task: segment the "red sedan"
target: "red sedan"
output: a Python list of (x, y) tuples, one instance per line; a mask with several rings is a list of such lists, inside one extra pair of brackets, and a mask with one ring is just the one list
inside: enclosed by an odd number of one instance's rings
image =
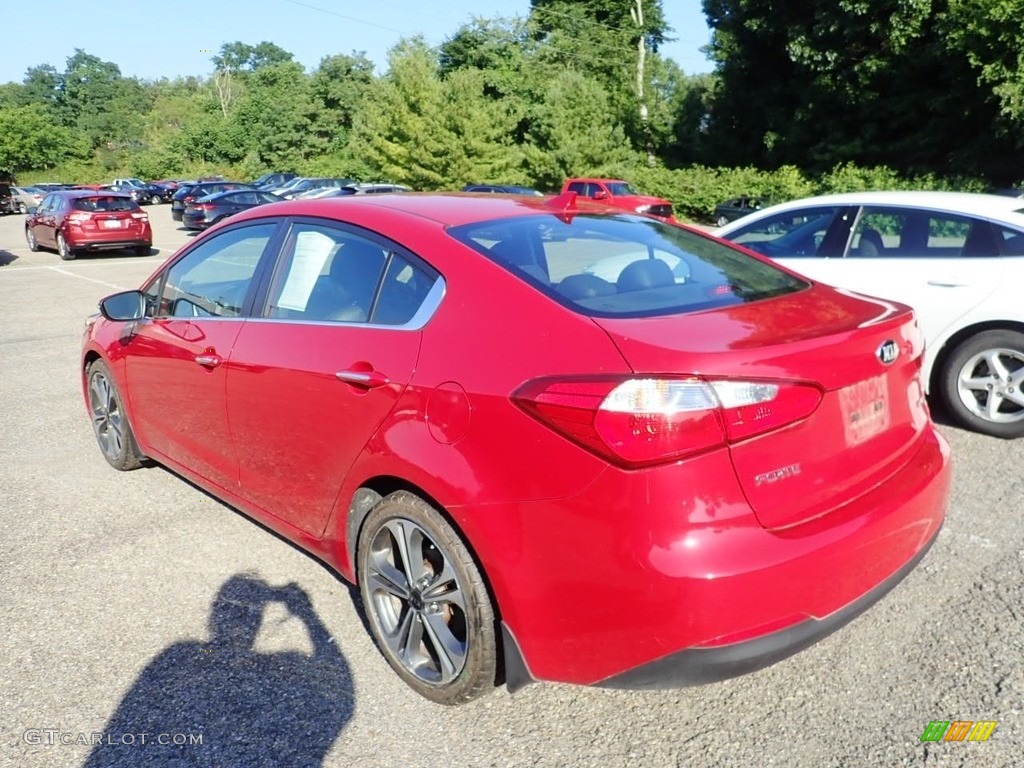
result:
[(128, 195), (83, 189), (53, 191), (44, 197), (37, 209), (30, 209), (25, 221), (25, 234), (29, 249), (36, 252), (41, 247), (54, 248), (62, 260), (73, 260), (79, 252), (130, 248), (139, 256), (151, 253), (152, 233), (148, 215)]
[(899, 582), (924, 555), (942, 525), (949, 486), (949, 451), (930, 420), (920, 376), (922, 339), (910, 308), (822, 286), (697, 231), (581, 201), (571, 192), (555, 198), (416, 194), (278, 203), (239, 214), (195, 238), (137, 290), (108, 296), (86, 329), (81, 367), (84, 396), (101, 450), (115, 469), (135, 469), (146, 457), (167, 466), (320, 557), (361, 589), (369, 624), (384, 657), (409, 685), (434, 702), (461, 704), (504, 682), (513, 690), (533, 680), (638, 688), (701, 684), (758, 669), (793, 654), (853, 619)]

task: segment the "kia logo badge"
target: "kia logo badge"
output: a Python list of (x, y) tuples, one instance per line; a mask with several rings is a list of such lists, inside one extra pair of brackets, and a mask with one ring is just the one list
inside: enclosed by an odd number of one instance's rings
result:
[(896, 361), (899, 355), (899, 348), (896, 342), (892, 340), (888, 340), (880, 345), (876, 352), (876, 356), (882, 364), (889, 365)]

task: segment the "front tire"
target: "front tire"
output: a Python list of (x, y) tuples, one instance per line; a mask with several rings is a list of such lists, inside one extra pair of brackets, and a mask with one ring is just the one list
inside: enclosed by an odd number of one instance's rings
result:
[(126, 471), (138, 468), (141, 464), (141, 456), (136, 443), (133, 432), (123, 408), (123, 402), (117, 390), (108, 368), (102, 360), (95, 360), (87, 369), (89, 411), (96, 439), (103, 454), (108, 463), (117, 470)]
[(156, 205), (160, 204), (161, 203), (161, 199), (159, 195), (155, 194), (151, 196), (150, 200), (151, 204)]
[(458, 534), (439, 512), (415, 495), (401, 490), (382, 499), (366, 518), (357, 551), (357, 578), (373, 637), (388, 663), (409, 686), (429, 700), (446, 705), (464, 704), (494, 689), (497, 677), (498, 641), (493, 606), (481, 572)]
[(728, 218), (723, 215), (718, 217), (716, 223), (718, 227), (722, 227), (726, 226), (729, 222)]
[(28, 206), (24, 203), (20, 203), (18, 207), (18, 210), (20, 214), (24, 215), (28, 213)]
[(985, 331), (969, 338), (957, 346), (946, 360), (941, 377), (941, 396), (950, 413), (961, 425), (984, 434), (1010, 439), (1024, 436), (1024, 333), (1007, 330)]
[(31, 228), (26, 228), (26, 238), (29, 250), (33, 252), (38, 252), (40, 249), (38, 242), (34, 233)]
[(55, 238), (57, 251), (61, 260), (67, 261), (75, 259), (76, 254), (68, 245), (66, 240), (62, 233), (57, 232)]

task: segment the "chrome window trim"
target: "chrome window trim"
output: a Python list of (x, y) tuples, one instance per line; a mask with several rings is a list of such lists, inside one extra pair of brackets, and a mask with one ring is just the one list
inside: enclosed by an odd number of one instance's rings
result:
[(227, 319), (241, 319), (260, 324), (267, 323), (300, 325), (305, 326), (325, 326), (336, 327), (381, 329), (399, 331), (420, 331), (433, 316), (439, 307), (446, 293), (446, 283), (443, 277), (439, 275), (417, 311), (409, 321), (400, 325), (373, 323), (358, 321), (306, 320), (299, 318), (276, 318), (257, 316), (241, 318), (223, 318)]

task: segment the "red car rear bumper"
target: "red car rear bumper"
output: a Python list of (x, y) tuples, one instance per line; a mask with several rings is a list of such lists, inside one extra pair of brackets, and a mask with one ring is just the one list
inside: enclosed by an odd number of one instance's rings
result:
[(532, 679), (623, 687), (670, 687), (708, 682), (750, 672), (796, 653), (859, 615), (905, 577), (934, 541), (943, 521), (949, 492), (950, 470), (948, 445), (937, 433), (928, 429), (914, 457), (890, 480), (834, 512), (792, 528), (774, 531), (760, 527), (740, 491), (721, 481), (728, 456), (723, 451), (688, 462), (645, 472), (607, 471), (578, 498), (459, 512), (457, 521), (472, 532), (482, 518), (487, 534), (469, 537), (475, 542), (503, 542), (502, 547), (479, 551), (499, 603), (512, 658), (519, 654), (520, 674), (510, 674), (510, 688)]
[(64, 235), (69, 247), (75, 250), (88, 250), (113, 249), (136, 246), (152, 246), (152, 230), (148, 227), (140, 229), (119, 229), (106, 231), (98, 230), (85, 232), (79, 228), (67, 227), (64, 231)]

